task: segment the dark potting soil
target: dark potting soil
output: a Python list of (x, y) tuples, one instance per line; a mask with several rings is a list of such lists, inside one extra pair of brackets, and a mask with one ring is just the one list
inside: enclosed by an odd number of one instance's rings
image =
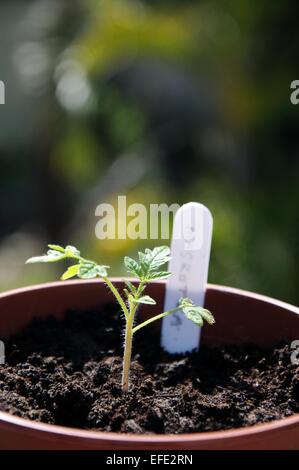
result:
[(216, 430), (247, 426), (288, 416), (299, 411), (299, 367), (291, 364), (291, 350), (288, 344), (282, 344), (270, 351), (251, 346), (230, 346), (214, 349), (202, 347), (198, 353), (177, 357), (170, 356), (159, 347), (159, 338), (149, 327), (135, 334), (131, 378), (131, 388), (128, 395), (122, 395), (120, 385), (122, 366), (122, 322), (115, 306), (108, 305), (102, 312), (69, 312), (61, 322), (50, 316), (45, 320), (35, 320), (19, 335), (11, 339), (6, 345), (6, 364), (0, 367), (0, 410), (28, 419), (66, 426), (88, 429), (135, 433), (181, 433)]

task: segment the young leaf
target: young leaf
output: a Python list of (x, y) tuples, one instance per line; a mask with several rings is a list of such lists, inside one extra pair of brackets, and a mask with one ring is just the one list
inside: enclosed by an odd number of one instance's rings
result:
[(201, 309), (201, 315), (206, 322), (211, 325), (215, 323), (215, 319), (211, 312), (209, 310), (202, 308)]
[(161, 271), (161, 272), (152, 273), (149, 275), (149, 279), (152, 280), (160, 280), (169, 278), (172, 274), (169, 272), (165, 271)]
[(153, 271), (157, 269), (159, 267), (166, 263), (170, 260), (170, 251), (169, 247), (165, 246), (160, 246), (162, 247), (157, 247), (152, 250), (147, 249), (145, 252), (147, 254), (151, 257), (150, 270)]
[(52, 250), (57, 251), (63, 253), (65, 253), (65, 248), (62, 247), (58, 245), (49, 244), (48, 247)]
[(143, 274), (145, 278), (150, 279), (150, 273), (154, 272), (157, 268), (166, 263), (169, 259), (169, 255), (170, 251), (168, 247), (164, 246), (158, 247), (152, 250), (146, 249), (144, 253), (140, 252), (138, 253), (140, 266), (142, 270)]
[(137, 303), (152, 305), (155, 305), (156, 303), (156, 301), (149, 296), (148, 295), (144, 295), (146, 296), (143, 296), (138, 299), (134, 299), (134, 302)]
[(107, 268), (111, 267), (109, 266), (101, 265), (97, 265), (98, 276), (101, 277), (107, 277), (108, 273), (107, 272)]
[(58, 251), (52, 250), (48, 250), (47, 254), (41, 256), (33, 257), (27, 260), (25, 264), (42, 263), (56, 262), (61, 260), (65, 258), (65, 255)]
[(169, 261), (170, 257), (170, 250), (166, 245), (161, 247), (157, 247), (152, 250), (147, 248), (144, 252), (138, 252), (139, 262), (138, 262), (131, 258), (127, 257), (125, 259), (125, 265), (128, 271), (139, 278), (142, 281), (149, 281), (153, 279), (165, 279), (171, 275), (167, 272), (154, 273), (158, 268)]
[(47, 257), (47, 255), (43, 255), (43, 256), (32, 257), (27, 260), (26, 260), (25, 264), (29, 264), (40, 263), (44, 262), (44, 263), (48, 262)]
[(135, 260), (131, 258), (126, 256), (124, 259), (124, 263), (126, 268), (128, 272), (134, 275), (139, 278), (143, 277), (142, 276), (142, 270), (140, 266)]
[(108, 268), (108, 266), (101, 266), (96, 264), (96, 263), (85, 261), (80, 264), (78, 273), (78, 277), (84, 279), (90, 279), (98, 277), (106, 277), (107, 273), (106, 268)]
[(67, 247), (66, 245), (65, 252), (66, 256), (69, 257), (80, 256), (80, 252), (76, 247), (69, 245)]
[(129, 293), (128, 289), (123, 289), (123, 291), (127, 299), (129, 298), (130, 295), (131, 297), (130, 291)]
[(213, 316), (210, 311), (201, 307), (194, 305), (194, 303), (189, 299), (185, 298), (181, 298), (179, 302), (179, 306), (183, 309), (182, 310), (188, 319), (195, 323), (197, 326), (202, 327), (203, 325), (204, 320), (211, 324), (215, 323), (215, 320)]
[(184, 313), (187, 318), (194, 323), (199, 327), (202, 327), (204, 322), (202, 317), (201, 315), (195, 307), (187, 307), (183, 308), (183, 310)]
[(140, 252), (138, 253), (139, 261), (139, 265), (142, 275), (142, 277), (146, 278), (149, 271), (151, 262), (151, 257), (146, 254), (147, 253)]
[(54, 245), (50, 244), (47, 246), (50, 248), (45, 255), (35, 257), (31, 258), (26, 261), (27, 264), (40, 263), (45, 263), (56, 262), (61, 260), (65, 258), (72, 258), (76, 256), (80, 256), (80, 252), (74, 247), (72, 246), (68, 246), (64, 248), (58, 245)]
[(137, 290), (135, 286), (128, 280), (124, 279), (123, 281), (126, 285), (131, 293), (136, 294)]
[(78, 275), (79, 270), (80, 266), (80, 264), (76, 264), (78, 265), (73, 265), (68, 268), (63, 274), (61, 277), (61, 280), (66, 280), (71, 278), (77, 275)]

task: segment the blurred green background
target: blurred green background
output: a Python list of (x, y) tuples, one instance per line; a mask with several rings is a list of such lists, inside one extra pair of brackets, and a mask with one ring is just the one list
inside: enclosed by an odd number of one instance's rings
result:
[(299, 268), (299, 158), (299, 108), (290, 103), (290, 82), (298, 78), (299, 31), (295, 13), (297, 6), (295, 0), (280, 2), (237, 0), (146, 0), (2, 0), (0, 8), (0, 78), (6, 84), (6, 104), (0, 107), (0, 290), (56, 279), (61, 266), (24, 266), (25, 258), (44, 252), (47, 242), (79, 245), (86, 255), (112, 265), (112, 274), (123, 274), (122, 256), (148, 244), (144, 241), (98, 241), (95, 236), (95, 208), (99, 203), (115, 201), (118, 194), (128, 196), (128, 202), (181, 204), (193, 200), (206, 204), (214, 214), (215, 225), (210, 281), (256, 291), (299, 304), (298, 280)]

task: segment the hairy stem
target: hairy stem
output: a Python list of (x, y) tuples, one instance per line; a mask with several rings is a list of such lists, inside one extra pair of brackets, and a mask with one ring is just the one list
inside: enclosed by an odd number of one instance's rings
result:
[[(132, 351), (133, 331), (133, 327), (135, 316), (137, 310), (138, 304), (129, 301), (129, 311), (126, 317), (125, 343), (124, 348), (123, 370), (122, 379), (122, 389), (125, 394), (129, 391), (129, 381), (131, 362)], [(135, 298), (137, 299), (140, 297), (144, 284), (145, 283), (141, 282), (138, 287)]]
[(114, 295), (116, 299), (121, 307), (123, 311), (127, 321), (128, 321), (129, 313), (128, 309), (125, 303), (120, 294), (116, 288), (113, 284), (107, 277), (103, 277), (103, 279)]
[(165, 312), (164, 312), (149, 319), (138, 325), (134, 328), (133, 329), (133, 334), (142, 328), (146, 326), (151, 323), (178, 311), (181, 310), (181, 307), (177, 307)]
[(129, 388), (129, 380), (131, 361), (132, 349), (133, 331), (134, 313), (134, 309), (130, 314), (128, 318), (126, 323), (125, 338), (125, 342), (124, 355), (123, 364), (122, 387), (123, 392), (128, 392)]

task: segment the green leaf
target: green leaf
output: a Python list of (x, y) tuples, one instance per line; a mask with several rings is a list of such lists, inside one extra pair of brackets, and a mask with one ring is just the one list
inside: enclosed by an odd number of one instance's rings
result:
[(98, 277), (105, 277), (107, 276), (107, 272), (106, 268), (110, 267), (108, 266), (102, 266), (95, 264), (97, 263), (89, 262), (82, 262), (80, 265), (78, 273), (78, 277), (82, 278), (83, 279), (90, 279)]
[(160, 246), (162, 247), (157, 247), (152, 250), (146, 249), (144, 253), (142, 252), (138, 252), (140, 265), (142, 269), (143, 275), (148, 279), (150, 279), (150, 273), (152, 273), (156, 270), (161, 266), (169, 261), (170, 257), (170, 249), (166, 246)]
[(182, 309), (187, 318), (193, 322), (200, 327), (204, 326), (203, 325), (204, 320), (211, 324), (211, 325), (215, 323), (215, 319), (210, 311), (202, 307), (196, 306), (190, 299), (186, 298), (181, 298), (179, 301), (179, 305)]
[(139, 252), (138, 254), (139, 260), (137, 261), (129, 257), (125, 257), (125, 265), (128, 272), (138, 277), (142, 281), (148, 281), (154, 279), (165, 279), (170, 276), (170, 273), (164, 271), (159, 273), (159, 274), (155, 272), (160, 266), (166, 263), (170, 260), (170, 251), (169, 247), (165, 246), (160, 246), (162, 247), (157, 247), (152, 250), (147, 248), (144, 252)]
[(111, 267), (109, 266), (101, 265), (97, 265), (97, 269), (99, 277), (107, 277), (108, 273), (107, 272), (107, 268)]
[(138, 299), (134, 299), (134, 302), (137, 303), (152, 305), (155, 305), (156, 303), (156, 301), (149, 296), (148, 295), (144, 295), (146, 296), (143, 296)]
[(139, 266), (143, 277), (146, 277), (149, 271), (151, 262), (151, 257), (146, 254), (147, 253), (140, 252), (138, 253), (139, 261)]
[(125, 283), (131, 293), (132, 292), (134, 294), (136, 294), (137, 290), (136, 288), (129, 280), (123, 279), (124, 284)]
[(45, 254), (44, 256), (40, 256), (34, 257), (28, 259), (25, 264), (32, 264), (36, 263), (49, 262), (47, 261), (47, 257)]
[(69, 245), (67, 246), (66, 246), (65, 250), (65, 254), (67, 257), (80, 256), (80, 252), (76, 247)]
[(133, 295), (129, 293), (131, 292), (128, 291), (128, 289), (123, 289), (123, 291), (125, 295), (127, 298), (128, 300), (129, 296)]
[(49, 244), (48, 247), (52, 250), (57, 251), (63, 253), (65, 253), (65, 248), (62, 247), (58, 245)]
[(50, 248), (45, 255), (34, 257), (31, 258), (26, 261), (27, 264), (40, 263), (47, 263), (56, 262), (62, 260), (66, 258), (72, 258), (75, 256), (80, 256), (80, 252), (74, 247), (69, 245), (65, 248), (62, 247), (58, 245), (49, 244), (48, 247)]
[(183, 310), (185, 316), (199, 327), (202, 327), (203, 325), (203, 318), (200, 313), (197, 309), (196, 307), (184, 307)]
[(188, 298), (181, 297), (179, 300), (178, 305), (182, 308), (186, 306), (194, 306), (194, 305), (193, 301)]
[(126, 268), (128, 272), (134, 275), (139, 278), (142, 278), (142, 270), (138, 263), (133, 259), (131, 258), (126, 256), (124, 259), (124, 263)]
[(164, 271), (160, 271), (162, 272), (150, 273), (149, 276), (149, 280), (160, 280), (169, 278), (172, 274), (170, 272)]
[(149, 257), (151, 257), (150, 269), (153, 271), (157, 269), (159, 267), (166, 263), (170, 260), (170, 251), (169, 247), (165, 246), (160, 246), (162, 247), (157, 247), (152, 250), (146, 249), (145, 252)]
[(68, 268), (63, 274), (61, 277), (61, 280), (66, 280), (71, 278), (77, 275), (78, 275), (79, 270), (80, 266), (80, 264), (76, 264), (78, 265), (73, 265)]
[(215, 319), (212, 313), (208, 310), (207, 309), (201, 308), (201, 315), (206, 322), (211, 325), (215, 323)]
[(65, 255), (60, 252), (53, 250), (48, 250), (47, 254), (45, 255), (34, 257), (31, 258), (26, 261), (26, 264), (43, 263), (47, 263), (56, 262), (61, 260), (65, 258)]
[(78, 277), (84, 279), (90, 279), (95, 278), (98, 276), (98, 272), (96, 268), (96, 264), (88, 263), (82, 263), (80, 266), (78, 273)]

